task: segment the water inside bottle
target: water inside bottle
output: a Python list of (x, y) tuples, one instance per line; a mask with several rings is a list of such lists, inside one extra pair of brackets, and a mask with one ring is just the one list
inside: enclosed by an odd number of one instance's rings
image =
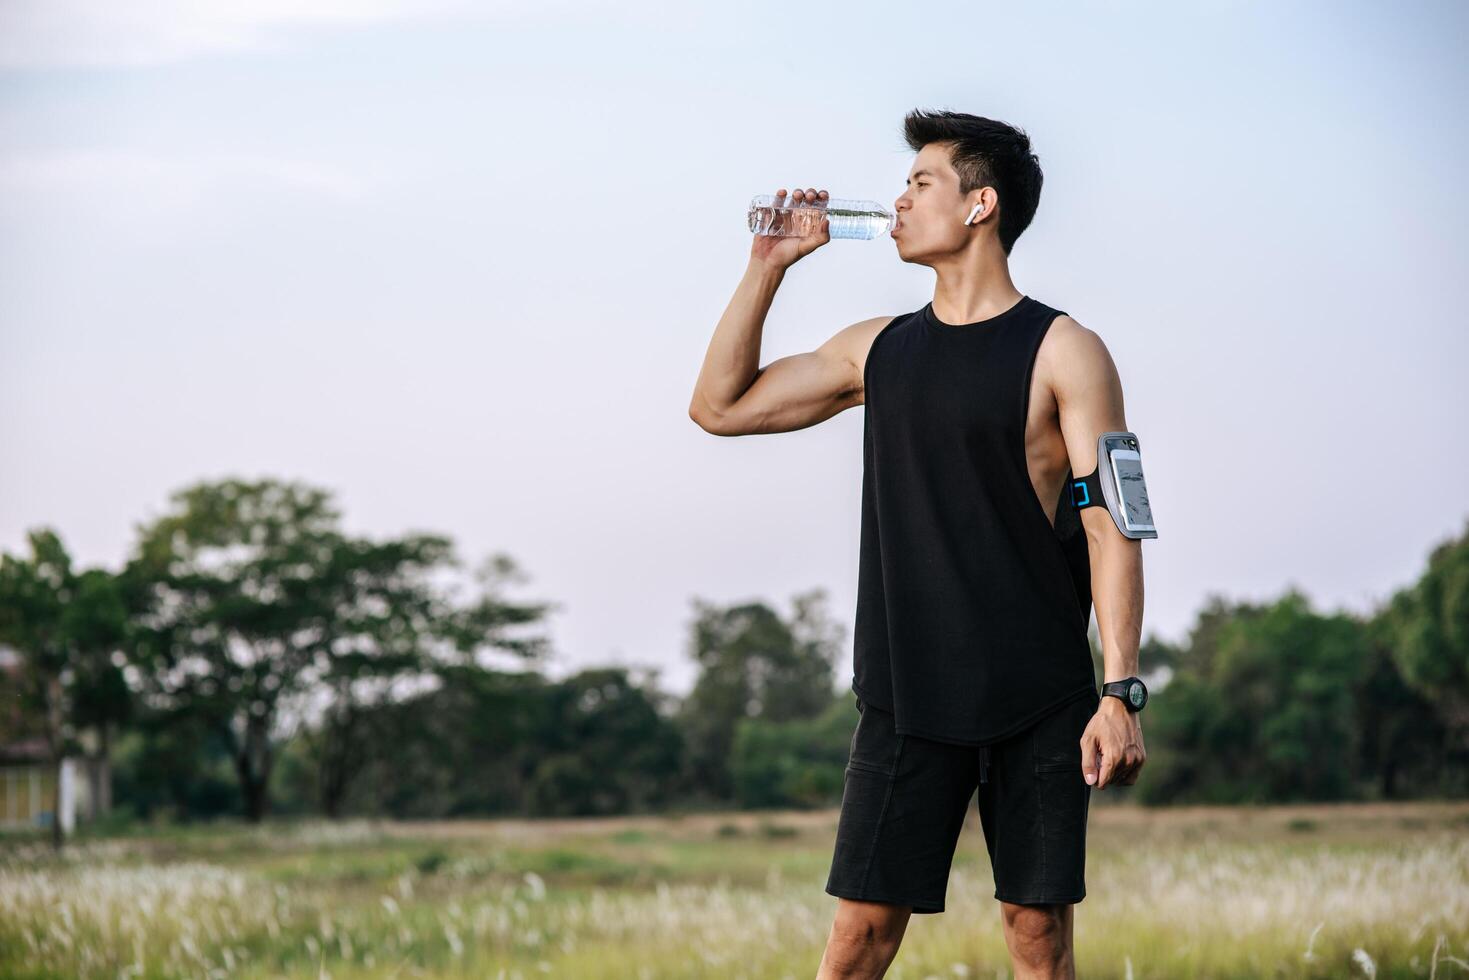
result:
[(802, 237), (820, 234), (822, 218), (828, 219), (830, 236), (834, 239), (872, 239), (889, 232), (896, 217), (880, 205), (869, 201), (829, 200), (825, 208), (793, 205), (788, 198), (776, 207), (773, 195), (759, 195), (753, 200), (748, 213), (748, 225), (753, 234), (786, 237)]

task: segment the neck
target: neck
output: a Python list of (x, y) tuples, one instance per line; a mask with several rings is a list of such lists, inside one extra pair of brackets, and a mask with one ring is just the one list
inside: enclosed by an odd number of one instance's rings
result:
[(984, 255), (977, 263), (972, 255), (956, 256), (955, 261), (933, 265), (937, 276), (933, 300), (934, 311), (941, 321), (952, 323), (972, 323), (997, 315), (1012, 307), (1024, 296), (1015, 286), (1009, 274), (1008, 265), (1001, 253), (997, 255)]

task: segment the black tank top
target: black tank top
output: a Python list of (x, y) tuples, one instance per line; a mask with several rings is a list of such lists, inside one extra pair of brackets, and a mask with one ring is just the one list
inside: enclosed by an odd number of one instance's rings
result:
[(894, 319), (874, 337), (865, 365), (864, 467), (853, 689), (860, 700), (895, 714), (895, 731), (944, 742), (983, 745), (1011, 736), (1073, 698), (1097, 695), (1087, 630), (1092, 598), (1086, 536), (1064, 480), (1054, 528), (1037, 498), (1027, 468), (1024, 440), (1032, 368), (1041, 339), (1060, 312), (1027, 296), (996, 317), (965, 325), (943, 325), (927, 306)]

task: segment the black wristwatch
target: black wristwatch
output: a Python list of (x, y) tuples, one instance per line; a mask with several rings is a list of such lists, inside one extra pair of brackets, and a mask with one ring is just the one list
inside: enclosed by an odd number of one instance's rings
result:
[(1134, 676), (1115, 681), (1104, 683), (1101, 692), (1103, 696), (1114, 696), (1122, 700), (1130, 712), (1138, 712), (1146, 705), (1148, 698), (1147, 688), (1139, 677)]

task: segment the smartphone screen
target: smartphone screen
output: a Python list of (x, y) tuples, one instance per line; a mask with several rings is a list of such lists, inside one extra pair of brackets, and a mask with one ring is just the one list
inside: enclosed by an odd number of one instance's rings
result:
[(1140, 455), (1136, 450), (1114, 449), (1109, 452), (1114, 479), (1122, 501), (1124, 522), (1130, 531), (1155, 531), (1140, 460)]

